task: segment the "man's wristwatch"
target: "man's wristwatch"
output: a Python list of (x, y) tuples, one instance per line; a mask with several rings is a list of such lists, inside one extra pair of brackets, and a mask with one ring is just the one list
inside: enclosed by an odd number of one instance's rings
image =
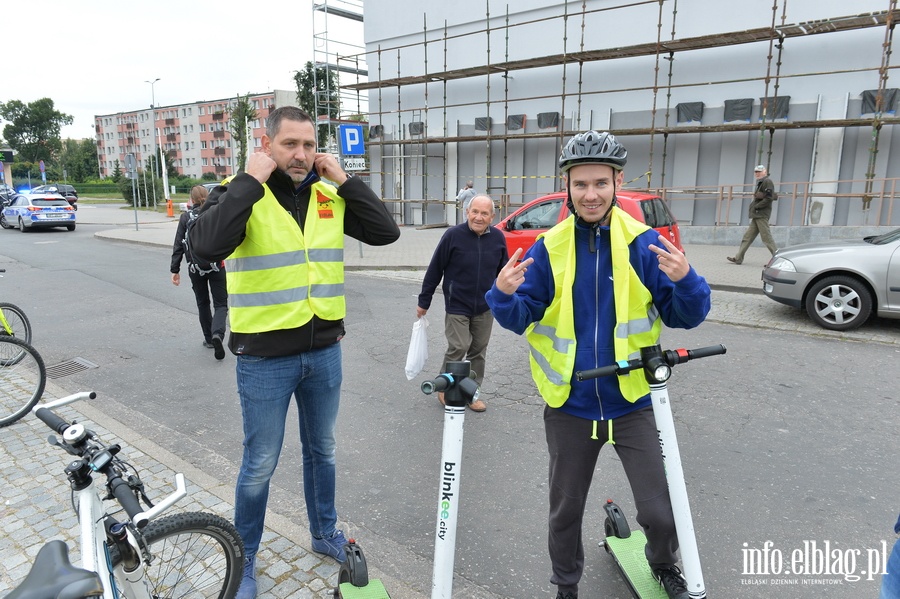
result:
[(349, 180), (355, 176), (354, 173), (350, 172), (351, 173), (346, 173), (347, 177), (344, 182), (345, 183)]

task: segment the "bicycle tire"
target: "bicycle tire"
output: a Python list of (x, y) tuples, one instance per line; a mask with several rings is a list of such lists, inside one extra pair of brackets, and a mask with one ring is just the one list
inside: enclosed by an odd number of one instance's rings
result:
[[(145, 575), (153, 597), (178, 597), (232, 599), (236, 595), (243, 573), (244, 551), (243, 541), (231, 522), (214, 514), (202, 512), (189, 512), (168, 516), (151, 522), (141, 532), (153, 558), (151, 563), (146, 566)], [(114, 567), (119, 564), (121, 557), (113, 544), (110, 548), (110, 558)], [(120, 587), (119, 596), (125, 599), (130, 599)], [(122, 586), (117, 580), (117, 586)]]
[(46, 385), (47, 375), (44, 361), (35, 348), (17, 337), (0, 336), (0, 428), (10, 425), (22, 418), (41, 399)]
[[(32, 343), (32, 332), (31, 323), (21, 308), (13, 304), (5, 302), (0, 302), (0, 311), (10, 328), (12, 336), (23, 340), (27, 343)], [(10, 334), (0, 321), (0, 336)]]

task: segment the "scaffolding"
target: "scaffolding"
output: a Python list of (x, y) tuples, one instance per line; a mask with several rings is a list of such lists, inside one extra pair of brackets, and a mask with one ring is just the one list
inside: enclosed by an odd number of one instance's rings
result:
[[(363, 83), (368, 74), (363, 45), (347, 41), (353, 34), (348, 32), (348, 23), (363, 23), (363, 0), (320, 0), (313, 3), (313, 47), (315, 116), (318, 129), (326, 128), (332, 146), (335, 139), (335, 127), (349, 118), (366, 114), (368, 110), (368, 96), (352, 86)], [(325, 82), (318, 82), (320, 71), (325, 73)], [(335, 78), (339, 89), (331, 89)], [(358, 37), (362, 40), (362, 28), (359, 27)], [(335, 36), (334, 31), (339, 31), (341, 35)], [(334, 151), (334, 147), (329, 147), (328, 151)]]
[[(561, 14), (510, 23), (508, 4), (505, 15), (491, 16), (489, 0), (485, 0), (487, 8), (482, 28), (450, 34), (447, 23), (430, 27), (423, 11), (421, 41), (374, 49), (340, 59), (346, 61), (364, 61), (375, 67), (372, 80), (359, 80), (341, 85), (345, 91), (373, 92), (368, 113), (370, 123), (378, 123), (381, 129), (371, 128), (368, 143), (378, 149), (382, 165), (371, 170), (424, 177), (418, 202), (445, 201), (453, 178), (445, 163), (440, 194), (428, 192), (428, 155), (446, 157), (449, 144), (486, 144), (486, 178), (501, 180), (488, 186), (503, 195), (511, 177), (507, 170), (508, 144), (516, 140), (556, 139), (558, 145), (581, 129), (586, 116), (583, 106), (592, 96), (622, 92), (653, 91), (650, 126), (610, 128), (618, 136), (649, 136), (650, 160), (646, 173), (648, 189), (653, 175), (653, 152), (662, 153), (662, 172), (657, 174), (658, 189), (666, 186), (665, 160), (670, 135), (716, 132), (758, 132), (757, 154), (760, 163), (767, 164), (773, 153), (772, 143), (778, 132), (794, 129), (869, 128), (872, 133), (867, 179), (874, 180), (880, 132), (884, 126), (900, 124), (900, 119), (887, 110), (884, 102), (891, 70), (898, 68), (890, 64), (893, 28), (900, 16), (896, 0), (886, 0), (886, 10), (787, 24), (787, 0), (773, 0), (770, 26), (680, 38), (676, 35), (677, 0), (646, 0), (588, 10), (586, 0), (573, 12), (569, 2), (561, 3)], [(874, 114), (856, 118), (778, 119), (768, 101), (778, 102), (779, 87), (786, 79), (871, 72), (878, 80)], [(885, 32), (879, 64), (843, 69), (782, 73), (784, 48), (796, 39), (882, 27)], [(671, 92), (680, 88), (729, 84), (758, 83), (762, 88), (759, 122), (725, 122), (713, 124), (672, 124)], [(484, 130), (476, 126), (475, 134), (450, 133), (447, 110), (475, 105), (500, 106), (508, 123), (510, 102), (520, 103), (551, 98), (560, 100), (560, 124), (547, 130), (491, 132), (490, 122)], [(675, 56), (680, 53), (756, 43), (767, 50), (765, 75), (683, 83), (673, 82)], [(585, 48), (585, 21), (594, 13), (658, 5), (657, 41), (626, 46), (595, 49)], [(546, 25), (548, 29), (562, 19), (563, 25), (580, 20), (582, 33), (576, 49), (568, 49), (570, 40), (564, 39), (562, 53), (515, 60), (509, 60), (509, 32), (520, 26)], [(584, 91), (584, 68), (586, 64), (638, 57), (655, 57), (653, 85), (593, 91)], [(561, 66), (561, 92), (510, 97), (508, 81), (514, 72)], [(469, 37), (481, 40), (486, 52), (484, 63), (464, 68), (448, 68), (448, 41)], [(448, 102), (448, 85), (456, 81), (485, 77), (485, 97), (475, 102)], [(425, 63), (417, 62), (414, 75), (404, 75), (400, 51), (418, 46)], [(381, 189), (383, 197), (402, 202), (409, 201), (400, 183), (392, 189)], [(504, 31), (506, 48), (491, 47), (491, 32)], [(382, 77), (382, 69), (396, 60), (396, 77)], [(503, 90), (492, 89), (492, 74), (504, 77)], [(502, 175), (492, 178), (492, 161), (502, 160)], [(397, 105), (388, 106), (381, 92), (391, 90)], [(502, 141), (502, 156), (493, 156), (492, 141)], [(420, 85), (419, 97), (401, 90)], [(576, 79), (575, 91), (568, 91), (567, 80)], [(671, 20), (672, 29), (665, 37), (663, 25)], [(390, 126), (396, 135), (386, 135), (385, 126)], [(567, 106), (573, 106), (571, 118), (567, 119)], [(435, 48), (444, 60), (434, 60)]]

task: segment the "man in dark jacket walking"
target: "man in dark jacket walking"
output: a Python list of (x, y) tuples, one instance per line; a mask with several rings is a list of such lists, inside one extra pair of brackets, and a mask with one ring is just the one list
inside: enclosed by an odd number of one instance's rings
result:
[[(422, 290), (418, 298), (417, 317), (425, 315), (430, 307), (435, 289), (441, 281), (445, 300), (445, 333), (448, 343), (443, 369), (449, 361), (469, 360), (479, 386), (483, 381), (487, 348), (494, 319), (485, 300), (485, 294), (492, 286), (497, 275), (509, 259), (504, 235), (491, 225), (494, 213), (493, 200), (485, 194), (473, 197), (466, 211), (466, 222), (449, 228), (442, 237), (433, 255), (423, 281)], [(481, 398), (468, 405), (473, 411), (482, 412), (487, 408)], [(443, 394), (439, 392), (439, 399), (443, 404)]]
[(773, 182), (768, 176), (766, 167), (758, 164), (753, 171), (757, 181), (752, 201), (749, 207), (749, 214), (750, 224), (742, 239), (738, 253), (733, 257), (727, 257), (728, 261), (735, 264), (741, 264), (747, 250), (758, 234), (772, 255), (777, 251), (777, 247), (772, 236), (769, 224), (772, 210), (772, 204), (776, 197)]

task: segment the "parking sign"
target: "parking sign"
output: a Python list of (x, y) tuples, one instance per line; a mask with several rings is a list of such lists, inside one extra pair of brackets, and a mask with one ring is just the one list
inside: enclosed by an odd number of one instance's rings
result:
[(340, 148), (342, 156), (363, 155), (365, 152), (363, 136), (363, 125), (339, 125), (338, 129), (339, 131)]

